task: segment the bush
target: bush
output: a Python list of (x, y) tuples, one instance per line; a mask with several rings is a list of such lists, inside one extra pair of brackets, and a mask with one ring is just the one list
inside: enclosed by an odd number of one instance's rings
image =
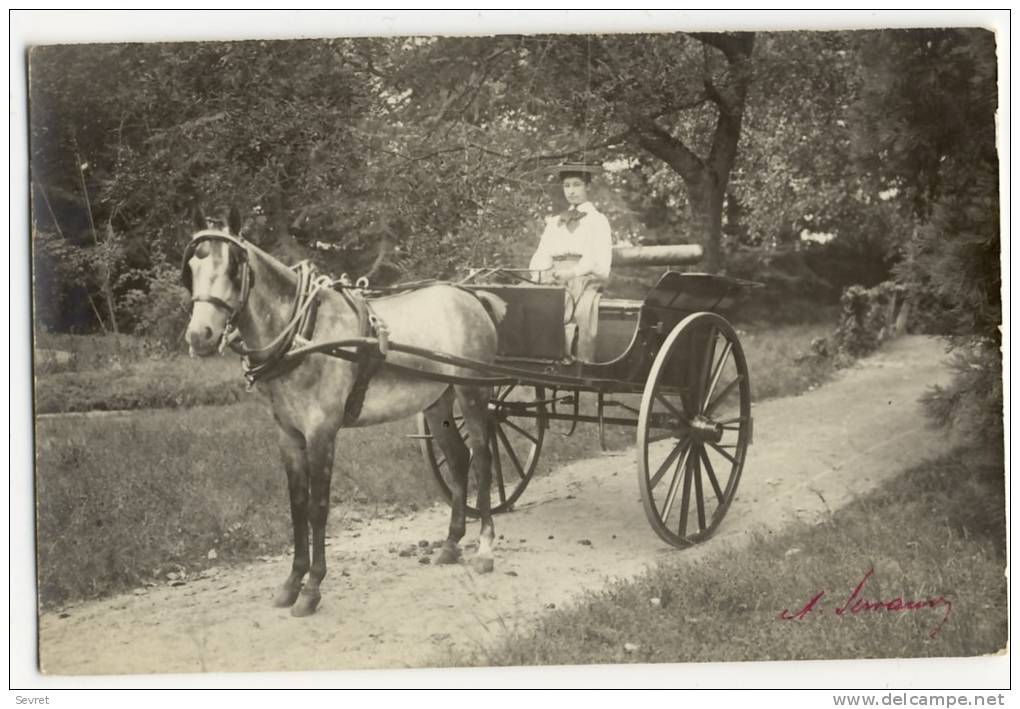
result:
[(896, 319), (904, 300), (905, 289), (901, 286), (888, 281), (869, 289), (857, 285), (847, 288), (840, 299), (841, 309), (840, 321), (836, 331), (830, 339), (812, 342), (812, 349), (819, 355), (835, 356), (839, 362), (845, 364), (871, 353), (885, 340), (890, 338), (896, 331)]
[(765, 284), (765, 291), (780, 299), (788, 299), (792, 297), (811, 298), (823, 301), (833, 301), (838, 290), (828, 281), (816, 273), (808, 264), (802, 252), (789, 250), (780, 251), (742, 250), (729, 255), (727, 262), (727, 275)]
[(123, 309), (133, 314), (135, 333), (155, 340), (168, 349), (176, 349), (180, 347), (190, 314), (189, 309), (190, 302), (187, 291), (180, 285), (180, 273), (177, 268), (164, 263), (154, 268), (149, 281), (148, 291), (131, 290), (122, 299)]
[(1001, 450), (1003, 445), (1003, 387), (1001, 354), (996, 344), (989, 340), (958, 342), (949, 364), (954, 373), (952, 382), (946, 387), (934, 386), (922, 400), (926, 413), (937, 426), (954, 429), (967, 440), (977, 442), (995, 451)]

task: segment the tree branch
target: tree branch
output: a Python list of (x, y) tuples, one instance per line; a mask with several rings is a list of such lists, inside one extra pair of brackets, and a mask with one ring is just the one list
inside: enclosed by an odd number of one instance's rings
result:
[[(734, 163), (741, 130), (742, 119), (746, 98), (752, 78), (752, 70), (750, 58), (753, 50), (754, 33), (744, 33), (734, 40), (736, 48), (731, 52), (724, 51), (727, 60), (730, 84), (726, 89), (716, 89), (720, 114), (709, 155), (708, 163), (720, 184), (724, 184)], [(714, 88), (709, 77), (706, 81), (706, 90), (710, 91)]]
[(650, 117), (631, 118), (632, 138), (641, 147), (664, 161), (680, 174), (687, 183), (692, 184), (698, 182), (703, 178), (705, 170), (705, 162), (686, 145), (657, 124)]
[(731, 63), (738, 60), (749, 56), (753, 45), (754, 32), (715, 33), (695, 32), (687, 34), (703, 43), (721, 51)]
[(511, 166), (511, 171), (515, 170), (523, 166), (537, 163), (549, 160), (558, 160), (570, 157), (586, 150), (596, 150), (616, 145), (630, 136), (632, 129), (628, 128), (627, 130), (617, 133), (598, 143), (586, 145), (563, 152), (557, 153), (551, 153), (527, 156), (519, 160)]

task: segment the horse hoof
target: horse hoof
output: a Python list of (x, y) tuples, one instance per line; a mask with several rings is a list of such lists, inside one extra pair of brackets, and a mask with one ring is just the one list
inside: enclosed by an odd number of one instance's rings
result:
[(273, 600), (273, 606), (282, 608), (285, 607), (290, 607), (294, 604), (298, 597), (301, 589), (292, 589), (284, 586), (283, 588), (279, 589)]
[(319, 591), (309, 592), (302, 590), (297, 601), (291, 608), (291, 615), (295, 617), (303, 617), (313, 615), (321, 598)]
[(458, 550), (447, 547), (443, 547), (440, 552), (435, 562), (437, 564), (455, 564), (459, 561), (460, 553)]
[(491, 558), (476, 558), (473, 562), (474, 569), (478, 574), (491, 573), (494, 569), (494, 560)]

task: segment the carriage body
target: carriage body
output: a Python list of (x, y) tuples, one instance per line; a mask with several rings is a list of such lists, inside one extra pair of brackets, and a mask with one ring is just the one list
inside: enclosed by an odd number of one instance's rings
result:
[[(609, 392), (642, 390), (659, 349), (672, 330), (687, 316), (700, 312), (725, 313), (749, 284), (745, 281), (711, 274), (666, 271), (642, 300), (600, 299), (596, 362), (584, 362), (571, 359), (567, 350), (563, 321), (565, 289), (557, 286), (515, 285), (476, 285), (467, 288), (485, 290), (498, 296), (507, 304), (507, 313), (498, 326), (498, 362), (533, 374), (536, 381), (565, 377), (576, 379), (577, 388)], [(668, 375), (671, 386), (682, 386), (688, 374), (679, 368)], [(697, 356), (692, 352), (681, 358), (688, 365), (696, 362)]]

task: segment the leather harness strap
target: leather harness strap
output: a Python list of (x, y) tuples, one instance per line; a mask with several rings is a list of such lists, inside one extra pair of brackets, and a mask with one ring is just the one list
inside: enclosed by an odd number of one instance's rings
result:
[(357, 421), (361, 414), (367, 390), (371, 380), (381, 367), (387, 353), (388, 332), (384, 323), (373, 311), (368, 300), (357, 290), (342, 289), (341, 292), (358, 315), (359, 323), (359, 335), (363, 337), (374, 337), (377, 342), (376, 346), (362, 345), (357, 348), (357, 357), (352, 363), (355, 373), (355, 378), (346, 400), (344, 409), (343, 426), (351, 426)]
[(196, 234), (185, 250), (182, 266), (182, 280), (187, 288), (192, 289), (189, 260), (202, 241), (220, 241), (239, 248), (241, 261), (240, 268), (241, 294), (236, 307), (219, 298), (210, 296), (194, 297), (193, 301), (207, 302), (228, 313), (228, 324), (221, 341), (221, 350), (228, 346), (243, 358), (244, 374), (249, 390), (257, 382), (272, 379), (290, 372), (303, 362), (303, 357), (288, 357), (297, 340), (299, 345), (310, 343), (314, 333), (319, 305), (319, 292), (326, 288), (334, 288), (341, 293), (358, 317), (358, 336), (375, 339), (376, 345), (359, 345), (356, 360), (351, 363), (356, 375), (345, 404), (344, 425), (352, 425), (360, 415), (370, 380), (381, 366), (388, 350), (388, 332), (384, 323), (373, 311), (364, 294), (369, 282), (363, 278), (354, 286), (345, 275), (336, 281), (318, 274), (314, 265), (305, 260), (294, 267), (298, 275), (298, 282), (292, 307), (282, 331), (265, 346), (252, 350), (245, 346), (234, 323), (246, 304), (255, 278), (248, 262), (247, 246), (243, 239), (215, 230), (205, 230)]

